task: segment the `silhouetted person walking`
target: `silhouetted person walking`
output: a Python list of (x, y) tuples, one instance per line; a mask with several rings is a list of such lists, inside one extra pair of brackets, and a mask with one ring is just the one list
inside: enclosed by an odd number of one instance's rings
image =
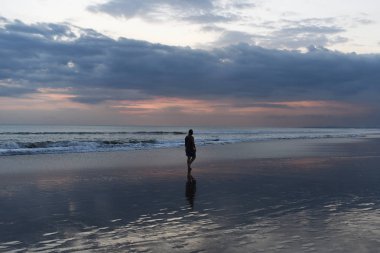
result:
[(187, 159), (188, 173), (190, 173), (192, 168), (191, 169), (191, 165), (196, 158), (196, 150), (195, 143), (193, 135), (193, 131), (194, 130), (190, 129), (187, 136), (186, 135), (185, 142), (186, 153)]

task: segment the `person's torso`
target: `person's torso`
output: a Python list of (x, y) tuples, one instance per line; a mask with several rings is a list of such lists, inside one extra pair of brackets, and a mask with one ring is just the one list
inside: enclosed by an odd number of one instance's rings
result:
[(185, 144), (186, 150), (193, 150), (194, 145), (194, 141), (193, 137), (188, 135), (189, 136), (186, 136), (185, 140)]

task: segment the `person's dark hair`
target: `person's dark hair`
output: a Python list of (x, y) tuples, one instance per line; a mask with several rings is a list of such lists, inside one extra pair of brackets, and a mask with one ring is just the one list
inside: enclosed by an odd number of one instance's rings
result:
[(193, 135), (193, 130), (191, 128), (188, 132), (189, 135)]

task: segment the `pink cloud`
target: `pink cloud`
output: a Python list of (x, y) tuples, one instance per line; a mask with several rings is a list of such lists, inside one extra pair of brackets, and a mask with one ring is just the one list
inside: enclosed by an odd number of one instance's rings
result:
[(324, 125), (327, 116), (331, 120), (338, 120), (342, 118), (353, 118), (367, 115), (371, 111), (367, 107), (349, 103), (334, 101), (281, 101), (277, 102), (267, 101), (253, 102), (247, 99), (228, 99), (220, 100), (188, 99), (168, 97), (155, 97), (151, 99), (110, 101), (99, 104), (84, 104), (72, 101), (75, 96), (65, 89), (40, 89), (38, 93), (16, 98), (0, 97), (0, 113), (3, 112), (3, 116), (12, 112), (27, 115), (39, 115), (43, 119), (48, 113), (64, 122), (71, 122), (75, 119), (92, 124), (116, 124), (171, 125), (217, 125), (274, 126)]

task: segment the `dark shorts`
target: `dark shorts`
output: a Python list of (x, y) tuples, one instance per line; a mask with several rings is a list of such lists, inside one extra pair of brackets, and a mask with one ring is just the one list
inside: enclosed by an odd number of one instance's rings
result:
[(186, 155), (187, 157), (191, 157), (195, 158), (196, 156), (196, 152), (194, 151), (186, 151)]

